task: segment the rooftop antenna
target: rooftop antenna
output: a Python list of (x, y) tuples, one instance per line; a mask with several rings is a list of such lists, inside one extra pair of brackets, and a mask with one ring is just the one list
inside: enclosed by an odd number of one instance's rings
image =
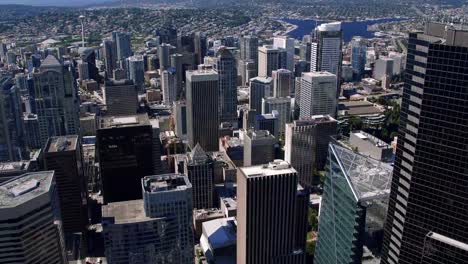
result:
[(79, 19), (81, 23), (81, 31), (82, 43), (82, 47), (85, 47), (85, 42), (84, 27), (84, 23), (85, 17), (84, 15), (80, 15), (79, 18)]

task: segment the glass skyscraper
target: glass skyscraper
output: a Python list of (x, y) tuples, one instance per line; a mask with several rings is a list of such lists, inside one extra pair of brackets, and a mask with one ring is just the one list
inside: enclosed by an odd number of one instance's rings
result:
[(409, 38), (405, 84), (401, 109), (400, 124), (396, 157), (388, 214), (385, 230), (383, 264), (430, 263), (467, 263), (468, 259), (468, 125), (468, 31), (456, 26), (434, 23), (427, 23), (424, 33), (411, 33)]
[(383, 229), (390, 190), (392, 170), (391, 166), (364, 156), (338, 145), (330, 144), (328, 157), (327, 172), (321, 206), (317, 245), (313, 262), (318, 264), (339, 263), (366, 263), (366, 261), (374, 261), (378, 259), (383, 233)]
[(365, 42), (363, 38), (357, 37), (356, 37), (352, 39), (351, 44), (351, 63), (355, 80), (361, 80), (363, 76), (365, 68), (367, 47)]

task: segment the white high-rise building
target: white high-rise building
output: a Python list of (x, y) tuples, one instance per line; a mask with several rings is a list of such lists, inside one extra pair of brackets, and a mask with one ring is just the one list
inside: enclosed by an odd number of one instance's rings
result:
[(56, 263), (63, 264), (67, 263), (66, 258), (64, 237), (60, 219), (59, 201), (55, 184), (54, 171), (43, 171), (41, 172), (28, 173), (0, 184), (0, 221), (1, 225), (0, 232), (0, 263), (22, 263), (26, 264), (39, 263)]
[(291, 71), (295, 70), (294, 69), (294, 63), (295, 41), (293, 38), (289, 38), (285, 36), (281, 36), (279, 37), (275, 37), (273, 40), (273, 47), (276, 48), (280, 48), (285, 49), (287, 53), (286, 68)]
[(291, 97), (282, 97), (280, 98), (271, 97), (267, 98), (262, 98), (262, 114), (274, 113), (272, 112), (276, 110), (279, 114), (279, 134), (284, 136), (285, 129), (285, 125), (291, 121), (292, 114), (291, 105)]
[(276, 97), (282, 97), (291, 96), (292, 91), (293, 87), (293, 72), (289, 70), (285, 69), (278, 69), (280, 70), (272, 71), (273, 85), (273, 96)]
[(301, 80), (300, 101), (300, 118), (308, 118), (314, 115), (326, 115), (335, 116), (337, 105), (336, 87), (337, 79), (336, 75), (328, 72), (312, 72), (308, 73), (304, 73)]
[[(311, 45), (311, 72), (326, 71), (334, 74), (337, 76), (341, 76), (342, 52), (343, 32), (341, 26), (341, 22), (333, 22), (319, 25), (315, 32), (315, 39)], [(340, 90), (340, 81), (337, 77), (336, 84), (337, 94)]]
[(163, 95), (163, 100), (165, 105), (168, 106), (172, 105), (173, 102), (177, 100), (177, 78), (176, 69), (171, 67), (170, 67), (165, 70), (162, 73), (161, 83)]

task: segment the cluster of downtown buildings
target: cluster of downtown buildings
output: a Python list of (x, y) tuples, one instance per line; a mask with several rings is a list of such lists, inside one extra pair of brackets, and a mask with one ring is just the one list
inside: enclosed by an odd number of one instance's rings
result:
[[(64, 263), (96, 254), (100, 243), (107, 263), (174, 263), (305, 264), (307, 259), (306, 248), (310, 194), (321, 193), (318, 236), (313, 263), (468, 263), (468, 124), (468, 30), (429, 22), (424, 33), (411, 33), (409, 37), (399, 132), (395, 156), (388, 144), (363, 131), (353, 131), (345, 143), (340, 139), (338, 113), (341, 84), (349, 65), (343, 65), (343, 33), (340, 22), (321, 25), (300, 43), (299, 61), (295, 53), (296, 40), (286, 37), (275, 37), (265, 45), (254, 35), (208, 42), (203, 32), (181, 37), (174, 29), (157, 30), (155, 38), (147, 42), (148, 52), (134, 54), (129, 33), (115, 32), (98, 47), (42, 48), (0, 44), (0, 55), (3, 66), (0, 79), (0, 263)], [(364, 77), (367, 49), (364, 41), (355, 38), (351, 44), (351, 78), (358, 81)], [(393, 73), (393, 65), (384, 58), (375, 69), (384, 79)], [(240, 104), (238, 87), (247, 87), (249, 100)], [(318, 171), (326, 171), (322, 184)]]

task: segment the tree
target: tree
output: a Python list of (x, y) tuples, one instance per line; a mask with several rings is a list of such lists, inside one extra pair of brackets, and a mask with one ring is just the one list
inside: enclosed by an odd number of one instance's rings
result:
[(317, 231), (318, 229), (318, 213), (316, 209), (312, 208), (311, 207), (308, 211), (308, 220), (309, 226), (310, 226), (312, 231)]

